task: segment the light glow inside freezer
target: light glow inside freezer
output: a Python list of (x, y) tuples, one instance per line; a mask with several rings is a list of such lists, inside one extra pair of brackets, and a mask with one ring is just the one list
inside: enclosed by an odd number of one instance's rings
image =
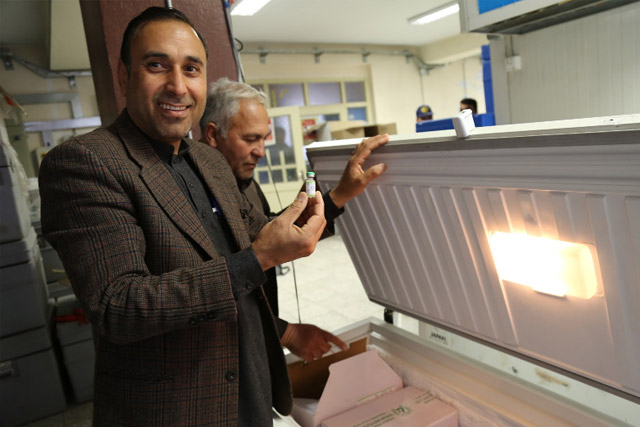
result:
[(588, 245), (584, 244), (567, 242), (522, 234), (495, 232), (489, 239), (491, 250), (499, 277), (503, 280), (527, 286), (539, 292), (559, 297), (571, 296), (588, 299), (595, 295), (597, 291), (597, 279), (594, 258)]

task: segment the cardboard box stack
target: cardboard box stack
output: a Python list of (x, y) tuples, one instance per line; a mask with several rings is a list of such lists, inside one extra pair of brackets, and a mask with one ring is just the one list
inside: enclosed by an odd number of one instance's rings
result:
[(0, 119), (0, 130), (2, 137), (0, 144), (0, 222), (0, 309), (0, 399), (2, 406), (0, 413), (0, 426), (15, 426), (39, 419), (63, 411), (66, 407), (66, 401), (50, 336), (50, 327), (52, 307), (49, 303), (42, 258), (37, 242), (36, 232), (31, 224), (28, 197), (28, 180), (14, 150), (9, 144), (4, 122)]
[(458, 411), (453, 407), (438, 399), (430, 393), (410, 386), (404, 387), (402, 380), (398, 375), (379, 355), (376, 350), (366, 351), (366, 339), (352, 344), (349, 351), (334, 354), (308, 364), (300, 362), (293, 363), (289, 367), (294, 396), (293, 418), (303, 427), (357, 427), (392, 426), (421, 427), (429, 426), (438, 427), (454, 427), (458, 425)]

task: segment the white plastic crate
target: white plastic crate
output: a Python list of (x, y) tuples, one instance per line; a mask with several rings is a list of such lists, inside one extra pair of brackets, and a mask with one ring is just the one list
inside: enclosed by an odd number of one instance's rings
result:
[(45, 325), (47, 320), (47, 303), (48, 295), (41, 255), (33, 228), (31, 228), (27, 238), (20, 241), (0, 245), (0, 337), (18, 333)]
[(58, 366), (52, 347), (48, 328), (43, 326), (32, 330), (6, 337), (0, 339), (0, 401), (2, 405), (0, 412), (0, 425), (7, 427), (22, 425), (66, 410), (66, 401), (59, 373)]
[(17, 159), (17, 156), (11, 147), (4, 144), (0, 144), (0, 206), (3, 206), (0, 210), (0, 243), (15, 241), (22, 239), (26, 237), (31, 227), (30, 216), (31, 211), (29, 206), (28, 197), (28, 182), (22, 166)]

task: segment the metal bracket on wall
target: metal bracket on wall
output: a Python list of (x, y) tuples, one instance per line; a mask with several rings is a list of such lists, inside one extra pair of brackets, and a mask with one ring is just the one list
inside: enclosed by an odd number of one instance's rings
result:
[(53, 140), (52, 131), (61, 130), (87, 128), (101, 127), (101, 120), (99, 116), (94, 116), (92, 117), (86, 117), (70, 119), (65, 119), (49, 121), (43, 121), (25, 122), (24, 124), (26, 132), (41, 132), (43, 137), (45, 147), (52, 147), (56, 144)]
[(2, 59), (4, 66), (5, 70), (10, 71), (14, 70), (14, 67), (11, 54), (9, 50), (6, 48), (0, 48), (0, 56)]
[(268, 54), (268, 52), (265, 52), (264, 49), (260, 48), (260, 51), (258, 52), (259, 56), (259, 59), (261, 64), (265, 64), (266, 62), (266, 58)]
[(14, 95), (14, 98), (22, 105), (48, 104), (69, 102), (71, 105), (73, 119), (83, 117), (81, 105), (77, 92), (55, 92), (53, 93), (27, 94), (22, 94)]
[(363, 49), (323, 49), (319, 48), (307, 49), (269, 49), (261, 47), (257, 49), (248, 49), (242, 50), (241, 55), (246, 54), (254, 54), (259, 55), (261, 64), (265, 64), (267, 55), (272, 54), (299, 55), (313, 55), (316, 63), (320, 63), (320, 57), (324, 54), (350, 54), (361, 55), (362, 61), (366, 63), (370, 54), (397, 56), (404, 56), (407, 62), (413, 61), (421, 74), (427, 74), (430, 70), (444, 66), (444, 64), (427, 64), (415, 54), (407, 50), (397, 51), (399, 50), (380, 50), (376, 51)]
[(96, 127), (101, 126), (101, 121), (99, 116), (89, 117), (83, 117), (81, 104), (77, 92), (55, 92), (57, 93), (25, 94), (14, 95), (14, 99), (22, 105), (49, 104), (69, 102), (71, 106), (72, 115), (73, 119), (67, 119), (47, 121), (42, 121), (24, 122), (25, 132), (40, 132), (42, 136), (45, 147), (53, 147), (55, 144), (52, 131)]
[(15, 55), (8, 48), (1, 48), (0, 53), (5, 69), (9, 71), (14, 69), (13, 61), (18, 62), (26, 68), (43, 78), (68, 78), (70, 88), (74, 88), (77, 86), (76, 81), (76, 77), (91, 77), (92, 75), (90, 70), (55, 71), (49, 70), (32, 63)]
[(315, 63), (320, 63), (320, 58), (323, 53), (323, 52), (316, 48), (314, 48), (314, 59)]

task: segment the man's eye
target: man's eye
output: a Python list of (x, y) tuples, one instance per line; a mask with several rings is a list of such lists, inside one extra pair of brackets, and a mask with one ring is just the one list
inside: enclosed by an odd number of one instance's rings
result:
[(150, 62), (149, 64), (148, 62), (148, 67), (154, 69), (158, 69), (162, 67), (162, 64), (159, 62)]
[(188, 72), (193, 73), (198, 71), (198, 68), (196, 66), (190, 65), (184, 68)]

